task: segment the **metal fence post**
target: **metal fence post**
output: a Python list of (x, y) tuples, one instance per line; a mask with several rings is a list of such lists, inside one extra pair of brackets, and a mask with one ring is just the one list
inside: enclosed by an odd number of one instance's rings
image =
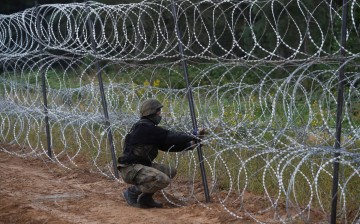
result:
[(341, 38), (340, 61), (340, 67), (338, 73), (338, 78), (337, 101), (337, 114), (336, 121), (335, 146), (335, 151), (334, 156), (335, 160), (333, 164), (333, 181), (332, 192), (331, 215), (331, 224), (336, 224), (337, 208), (338, 191), (339, 175), (339, 162), (340, 152), (338, 151), (341, 147), (341, 140), (342, 118), (344, 99), (344, 73), (345, 67), (344, 63), (346, 39), (347, 20), (348, 8), (348, 0), (343, 0), (342, 11), (342, 17)]
[(119, 175), (117, 167), (117, 161), (114, 148), (112, 131), (111, 131), (109, 118), (107, 105), (104, 88), (101, 71), (99, 64), (99, 62), (96, 56), (97, 53), (95, 40), (94, 37), (95, 34), (93, 28), (93, 21), (91, 20), (89, 6), (88, 7), (88, 2), (86, 2), (87, 6), (88, 14), (89, 12), (87, 23), (90, 34), (91, 44), (92, 49), (95, 55), (95, 63), (99, 86), (100, 90), (101, 98), (102, 105), (105, 119), (105, 127), (107, 135), (108, 140), (110, 145), (110, 149), (112, 157), (114, 172), (116, 178), (119, 178)]
[[(47, 95), (46, 80), (45, 73), (42, 67), (43, 65), (42, 59), (43, 59), (41, 55), (40, 57), (40, 63), (39, 61), (42, 84), (43, 102), (43, 103), (45, 118), (46, 133), (47, 141), (47, 145), (48, 155), (51, 159), (52, 158), (51, 139), (50, 127), (49, 125), (48, 110)], [(36, 11), (36, 29), (37, 31), (39, 39), (41, 35), (40, 21), (39, 18), (39, 13), (40, 13), (38, 1), (35, 1)], [(44, 48), (43, 44), (39, 41), (38, 40), (40, 54), (44, 53)]]
[[(193, 99), (192, 90), (191, 86), (189, 82), (188, 74), (188, 70), (187, 63), (184, 57), (184, 53), (183, 46), (181, 40), (181, 33), (179, 29), (176, 5), (175, 6), (174, 0), (172, 0), (171, 7), (172, 5), (172, 11), (176, 33), (178, 41), (178, 45), (179, 51), (181, 55), (183, 70), (184, 74), (184, 78), (186, 82), (187, 91), (187, 95), (190, 109), (191, 116), (193, 128), (193, 132), (196, 133), (198, 132), (198, 128), (196, 118)], [(204, 189), (205, 194), (206, 202), (210, 202), (209, 190), (208, 189), (206, 174), (204, 164), (204, 160), (201, 147), (201, 143), (197, 148), (198, 157), (199, 161)]]

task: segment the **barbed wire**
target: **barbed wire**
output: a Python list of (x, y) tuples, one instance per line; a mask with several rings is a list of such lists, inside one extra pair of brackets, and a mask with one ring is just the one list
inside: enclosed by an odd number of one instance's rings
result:
[[(358, 185), (360, 181), (360, 133), (359, 50), (358, 45), (360, 4), (356, 1), (349, 1), (349, 21), (347, 31), (346, 57), (339, 57), (340, 48), (341, 7), (329, 1), (273, 1), (176, 1), (185, 59), (189, 61), (189, 71), (199, 127), (205, 127), (208, 133), (203, 142), (205, 165), (208, 175), (211, 195), (230, 214), (239, 219), (249, 218), (259, 223), (302, 221), (309, 222), (324, 221), (329, 214), (331, 201), (332, 166), (336, 159), (333, 154), (340, 151), (341, 178), (339, 184), (339, 206), (338, 217), (345, 222), (354, 223), (359, 221), (360, 210)], [(171, 1), (162, 0), (128, 4), (106, 5), (95, 2), (41, 5), (12, 15), (0, 15), (0, 57), (1, 69), (0, 132), (1, 150), (19, 156), (47, 156), (44, 116), (49, 117), (53, 160), (67, 169), (83, 165), (83, 159), (90, 161), (90, 170), (114, 177), (111, 163), (97, 74), (102, 74), (109, 115), (110, 127), (114, 135), (115, 150), (117, 155), (121, 154), (123, 138), (134, 122), (139, 118), (138, 111), (141, 102), (149, 97), (159, 99), (164, 105), (162, 125), (168, 128), (186, 131), (191, 131), (191, 120), (177, 46), (178, 42), (170, 7)], [(170, 203), (180, 206), (195, 200), (207, 207), (212, 207), (202, 202), (202, 189), (199, 183), (199, 163), (194, 151), (178, 153), (163, 153), (157, 160), (176, 167), (185, 178), (178, 178), (162, 193)], [(344, 112), (342, 119), (342, 147), (334, 150), (338, 77), (340, 67), (346, 67), (345, 79)], [(42, 74), (45, 74), (48, 106), (46, 115), (43, 104)], [(4, 144), (20, 146), (17, 150)], [(95, 50), (92, 46), (92, 38), (95, 42)]]

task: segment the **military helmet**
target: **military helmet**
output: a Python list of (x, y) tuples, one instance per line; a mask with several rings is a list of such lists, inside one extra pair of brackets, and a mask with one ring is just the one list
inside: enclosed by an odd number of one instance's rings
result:
[(157, 100), (155, 99), (148, 99), (144, 101), (143, 101), (140, 107), (140, 117), (144, 117), (149, 115), (154, 114), (161, 108), (164, 106)]

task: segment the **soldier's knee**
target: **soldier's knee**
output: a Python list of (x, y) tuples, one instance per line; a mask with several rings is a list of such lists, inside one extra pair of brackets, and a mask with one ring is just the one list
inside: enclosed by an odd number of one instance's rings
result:
[(166, 175), (158, 175), (157, 178), (157, 185), (161, 187), (162, 188), (163, 188), (167, 187), (170, 183), (170, 178)]

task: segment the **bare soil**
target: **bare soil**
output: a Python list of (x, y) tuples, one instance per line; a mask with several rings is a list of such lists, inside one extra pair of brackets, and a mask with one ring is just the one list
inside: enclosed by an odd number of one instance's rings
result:
[(30, 223), (34, 224), (41, 223), (61, 224), (74, 223), (146, 223), (216, 223), (242, 223), (213, 203), (210, 208), (206, 208), (200, 203), (177, 207), (169, 203), (160, 193), (155, 196), (157, 200), (165, 204), (163, 209), (142, 209), (129, 206), (123, 198), (122, 193), (127, 186), (126, 184), (86, 170), (78, 169), (66, 170), (48, 159), (34, 158), (22, 158), (0, 151), (0, 224), (25, 223)]
[[(256, 223), (253, 219), (239, 211), (240, 204), (232, 204), (231, 210), (238, 211), (238, 215), (242, 215), (240, 219), (231, 216), (214, 197), (211, 203), (202, 203), (195, 201), (182, 206), (176, 206), (168, 202), (160, 192), (154, 195), (156, 199), (164, 204), (164, 208), (158, 209), (144, 209), (128, 206), (121, 193), (129, 186), (121, 181), (116, 181), (97, 173), (89, 172), (85, 165), (70, 169), (65, 169), (47, 158), (18, 157), (0, 150), (0, 224), (11, 224), (15, 223), (28, 224), (67, 224), (80, 223), (93, 224), (98, 223), (105, 224), (112, 223), (163, 224), (220, 223)], [(279, 223), (272, 212), (259, 214), (255, 211), (262, 211), (266, 203), (263, 197), (246, 192), (243, 199), (249, 209), (256, 213), (256, 219), (266, 223)], [(313, 211), (311, 223), (318, 223), (324, 220), (323, 214)], [(6, 148), (10, 151), (20, 151), (20, 147), (0, 144), (0, 148)], [(194, 189), (202, 194), (202, 189), (200, 182)], [(286, 214), (285, 209), (279, 205), (280, 213)], [(226, 194), (226, 192), (219, 192), (219, 194)], [(300, 221), (295, 223), (304, 223)]]

